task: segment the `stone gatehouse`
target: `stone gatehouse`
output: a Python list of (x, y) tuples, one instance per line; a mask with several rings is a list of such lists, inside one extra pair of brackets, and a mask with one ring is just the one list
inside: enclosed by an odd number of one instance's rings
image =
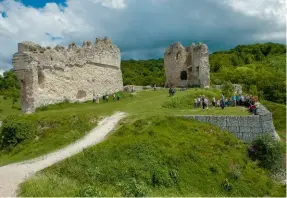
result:
[(97, 38), (95, 43), (88, 41), (84, 42), (82, 47), (77, 46), (73, 43), (69, 45), (68, 49), (58, 45), (54, 48), (41, 46), (31, 42), (18, 43), (18, 52), (13, 55), (13, 64), (14, 70), (20, 82), (21, 90), (21, 101), (22, 111), (26, 113), (30, 113), (34, 112), (36, 108), (45, 105), (61, 102), (67, 100), (73, 102), (81, 102), (91, 100), (94, 92), (100, 96), (113, 93), (118, 91), (123, 90), (122, 74), (120, 65), (121, 61), (120, 51), (118, 47), (114, 45), (110, 39), (106, 38)]
[(177, 42), (169, 46), (166, 50), (164, 54), (164, 62), (166, 78), (166, 85), (169, 86), (183, 87), (192, 86), (197, 86), (203, 88), (209, 88), (210, 84), (210, 75), (209, 54), (207, 45), (199, 43), (198, 45), (193, 44), (185, 48), (181, 43)]

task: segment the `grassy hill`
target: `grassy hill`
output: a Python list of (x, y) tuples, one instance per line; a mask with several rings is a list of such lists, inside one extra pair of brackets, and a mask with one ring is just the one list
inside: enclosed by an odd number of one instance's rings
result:
[(117, 130), (105, 142), (87, 149), (81, 153), (40, 172), (21, 185), (20, 196), (27, 196), (144, 196), (255, 196), (285, 196), (285, 187), (273, 181), (265, 175), (265, 171), (259, 167), (247, 157), (246, 145), (229, 133), (221, 131), (216, 127), (195, 121), (190, 121), (178, 118), (159, 115), (141, 119), (125, 120)]
[[(144, 118), (155, 115), (172, 115), (195, 114), (201, 115), (203, 114), (216, 115), (220, 114), (229, 115), (249, 115), (247, 111), (241, 108), (231, 107), (227, 108), (223, 111), (218, 108), (214, 109), (210, 108), (206, 112), (201, 109), (194, 110), (192, 101), (194, 97), (203, 94), (210, 97), (214, 96), (218, 97), (220, 92), (217, 90), (211, 90), (191, 89), (183, 92), (178, 91), (174, 97), (169, 97), (167, 90), (150, 91), (140, 92), (132, 96), (128, 93), (121, 93), (121, 101), (109, 101), (108, 103), (94, 104), (90, 102), (82, 103), (64, 103), (52, 105), (38, 109), (35, 114), (27, 115), (22, 115), (19, 111), (15, 112), (19, 117), (8, 117), (6, 121), (24, 128), (28, 124), (33, 130), (33, 137), (18, 144), (10, 149), (0, 149), (0, 165), (32, 158), (37, 157), (60, 148), (75, 141), (96, 126), (96, 121), (103, 116), (111, 115), (114, 111), (123, 111), (128, 113), (137, 119)], [(0, 148), (1, 146), (1, 138), (0, 140)]]
[[(193, 99), (199, 95), (218, 98), (221, 93), (217, 90), (190, 89), (186, 91), (177, 91), (175, 97), (169, 97), (167, 90), (149, 91), (140, 92), (132, 95), (122, 92), (120, 101), (111, 101), (107, 103), (95, 104), (89, 102), (77, 104), (65, 103), (46, 106), (38, 109), (36, 113), (31, 115), (22, 115), (19, 108), (19, 88), (13, 72), (6, 72), (4, 77), (0, 77), (0, 96), (0, 115), (0, 120), (4, 120), (4, 125), (10, 124), (19, 129), (24, 135), (27, 129), (32, 133), (31, 137), (20, 141), (8, 148), (4, 148), (2, 142), (2, 132), (0, 132), (0, 166), (6, 164), (36, 157), (54, 151), (67, 145), (80, 138), (97, 125), (98, 120), (117, 111), (126, 111), (129, 115), (106, 141), (98, 145), (89, 148), (77, 155), (42, 171), (21, 185), (19, 195), (24, 196), (199, 196), (286, 196), (285, 187), (277, 183), (270, 178), (265, 170), (249, 159), (247, 155), (247, 145), (243, 143), (232, 135), (208, 124), (170, 116), (187, 114), (206, 115), (250, 115), (244, 108), (229, 107), (223, 110), (216, 108), (211, 108), (207, 110), (193, 109)], [(286, 108), (284, 104), (286, 95), (285, 67), (286, 45), (268, 43), (242, 46), (227, 51), (210, 54), (211, 74), (211, 84), (220, 84), (225, 81), (243, 84), (244, 91), (267, 99), (274, 102), (263, 101), (263, 104), (272, 112), (276, 129), (282, 139), (286, 140)], [(124, 84), (146, 85), (153, 84), (161, 85), (165, 81), (163, 59), (143, 61), (122, 61), (122, 67)]]

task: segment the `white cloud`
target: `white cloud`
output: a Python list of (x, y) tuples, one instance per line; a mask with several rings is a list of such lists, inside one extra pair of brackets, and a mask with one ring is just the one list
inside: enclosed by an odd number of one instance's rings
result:
[(0, 76), (3, 76), (3, 74), (5, 71), (6, 70), (0, 69)]
[(12, 0), (0, 1), (0, 12), (5, 12), (8, 16), (3, 18), (0, 13), (0, 69), (10, 69), (12, 56), (17, 50), (17, 43), (27, 40), (32, 41), (45, 46), (49, 45), (54, 46), (58, 44), (66, 45), (73, 41), (80, 44), (85, 40), (93, 40), (97, 37), (107, 36), (112, 38), (115, 43), (120, 46), (123, 56), (130, 58), (152, 58), (163, 53), (164, 49), (172, 42), (181, 41), (187, 43), (201, 41), (208, 42), (216, 47), (221, 48), (220, 43), (230, 47), (243, 42), (272, 41), (285, 41), (285, 13), (284, 0), (203, 0), (199, 1), (181, 0), (66, 0), (66, 8), (54, 3), (47, 3), (44, 7), (39, 9), (25, 6), (18, 1)]
[(285, 25), (286, 21), (285, 17), (286, 13), (286, 11), (285, 0), (225, 0), (221, 1), (218, 1), (229, 6), (235, 11), (251, 17), (257, 17), (264, 20), (271, 21), (280, 25)]

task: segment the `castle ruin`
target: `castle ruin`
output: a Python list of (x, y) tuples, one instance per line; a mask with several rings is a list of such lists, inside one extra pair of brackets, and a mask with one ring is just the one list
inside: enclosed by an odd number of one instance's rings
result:
[(197, 46), (194, 44), (185, 48), (181, 43), (177, 42), (169, 46), (166, 50), (164, 54), (164, 62), (166, 78), (166, 86), (185, 87), (189, 86), (194, 87), (209, 88), (210, 84), (210, 77), (209, 54), (207, 45), (199, 43)]
[(22, 111), (26, 113), (30, 113), (34, 112), (36, 108), (46, 105), (65, 101), (76, 102), (83, 102), (88, 100), (92, 100), (94, 93), (100, 96), (117, 92), (123, 90), (123, 85), (122, 74), (120, 66), (121, 62), (120, 51), (118, 47), (112, 44), (111, 40), (107, 38), (97, 38), (95, 44), (90, 41), (84, 42), (82, 47), (78, 47), (73, 43), (69, 45), (68, 49), (58, 45), (54, 48), (48, 47), (45, 48), (31, 42), (18, 43), (18, 52), (13, 55), (13, 64), (14, 70), (20, 82), (21, 90), (21, 101)]

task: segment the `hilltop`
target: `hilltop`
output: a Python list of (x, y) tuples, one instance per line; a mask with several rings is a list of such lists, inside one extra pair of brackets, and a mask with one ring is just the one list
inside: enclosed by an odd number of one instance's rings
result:
[[(215, 52), (209, 56), (211, 79), (211, 84), (216, 85), (221, 84), (225, 81), (230, 81), (235, 84), (242, 84), (245, 92), (249, 92), (254, 95), (259, 95), (263, 99), (279, 103), (285, 103), (286, 101), (286, 51), (286, 46), (281, 44), (271, 43), (262, 44), (240, 45), (230, 50), (226, 51)], [(165, 82), (164, 67), (163, 59), (159, 59), (157, 60), (138, 60), (140, 61), (132, 60), (122, 61), (123, 79), (125, 85), (129, 84), (140, 85), (147, 85), (154, 84), (161, 85)]]

